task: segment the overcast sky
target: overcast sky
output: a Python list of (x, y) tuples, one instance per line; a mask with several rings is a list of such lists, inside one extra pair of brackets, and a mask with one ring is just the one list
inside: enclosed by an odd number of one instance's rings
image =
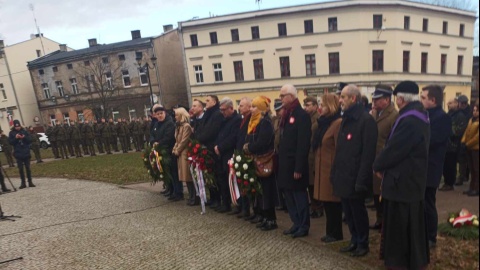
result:
[[(77, 49), (88, 47), (88, 38), (96, 38), (99, 44), (117, 42), (131, 39), (130, 31), (140, 29), (143, 37), (158, 35), (163, 32), (163, 25), (172, 24), (176, 27), (178, 22), (188, 20), (194, 17), (206, 18), (211, 14), (220, 15), (248, 11), (259, 10), (255, 0), (145, 0), (138, 1), (126, 0), (85, 0), (81, 1), (67, 0), (0, 0), (0, 39), (4, 39), (6, 46), (29, 39), (31, 33), (37, 33), (32, 12), (29, 6), (33, 3), (38, 25), (44, 36), (60, 43), (65, 43), (70, 47)], [(260, 9), (265, 9), (293, 5), (321, 2), (323, 0), (263, 0), (260, 5)], [(477, 8), (478, 17), (478, 2), (474, 1)]]

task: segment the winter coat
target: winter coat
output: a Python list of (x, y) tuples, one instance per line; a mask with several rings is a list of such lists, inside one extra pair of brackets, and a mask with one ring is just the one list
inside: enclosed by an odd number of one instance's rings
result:
[(333, 186), (335, 196), (342, 198), (364, 198), (372, 192), (373, 177), (372, 170), (372, 166), (375, 156), (378, 133), (377, 127), (375, 121), (371, 115), (365, 111), (364, 106), (360, 104), (355, 104), (344, 113), (337, 141), (336, 153), (333, 166), (331, 173), (331, 179)]
[(78, 126), (76, 125), (75, 125), (71, 127), (71, 136), (72, 140), (77, 141), (82, 139), (82, 135), (80, 130)]
[(280, 128), (280, 122), (281, 118), (278, 116), (274, 116), (276, 117), (272, 117), (272, 121), (274, 129), (275, 136), (274, 145), (276, 151), (278, 154), (279, 147), (281, 131)]
[(478, 151), (479, 149), (479, 122), (478, 118), (474, 121), (473, 122), (473, 117), (469, 122), (464, 134), (462, 141), (466, 146), (468, 150), (474, 150)]
[(452, 134), (449, 139), (449, 141), (447, 147), (447, 152), (459, 153), (460, 149), (460, 143), (468, 123), (468, 120), (462, 110), (452, 110), (454, 111), (449, 111), (448, 114), (451, 118), (452, 122)]
[(333, 186), (330, 179), (331, 170), (335, 157), (337, 141), (342, 119), (338, 118), (331, 123), (324, 135), (322, 140), (322, 144), (319, 148), (315, 150), (315, 167), (314, 190), (313, 195), (315, 199), (326, 202), (340, 202), (340, 198), (336, 197), (333, 192)]
[[(382, 197), (391, 201), (404, 202), (408, 203), (413, 202), (424, 201), (427, 177), (428, 159), (428, 151), (430, 143), (430, 129), (429, 124), (414, 116), (408, 116), (400, 120), (396, 128), (391, 136), (386, 143), (385, 147), (375, 160), (373, 166), (374, 172), (383, 172), (382, 193)], [(408, 104), (400, 110), (399, 117), (412, 110), (417, 110), (427, 115), (420, 102), (413, 102)]]
[(248, 125), (250, 121), (251, 115), (252, 114), (250, 114), (245, 117), (241, 119), (238, 132), (237, 131), (236, 138), (236, 147), (235, 147), (237, 151), (242, 151), (244, 146), (248, 130)]
[[(314, 180), (315, 180), (314, 176), (316, 172), (315, 169), (315, 163), (316, 151), (312, 149), (311, 149), (309, 153), (308, 161), (309, 165), (309, 185), (313, 186), (314, 184)], [(315, 133), (318, 128), (318, 124), (317, 121), (320, 116), (320, 115), (316, 110), (314, 113), (310, 115), (311, 125), (311, 135), (312, 133), (311, 142), (312, 142)]]
[(45, 133), (50, 143), (51, 142), (55, 142), (57, 141), (56, 130), (53, 128), (55, 127), (49, 126), (46, 131)]
[(214, 153), (215, 142), (222, 124), (224, 118), (219, 109), (218, 103), (217, 105), (209, 109), (205, 112), (203, 117), (199, 123), (195, 128), (195, 137), (199, 142), (207, 147), (210, 152)]
[(269, 116), (265, 115), (261, 120), (255, 129), (253, 133), (247, 135), (245, 141), (246, 144), (248, 144), (248, 150), (251, 154), (256, 155), (261, 155), (266, 154), (270, 152), (274, 149), (274, 134), (273, 125)]
[(93, 128), (90, 124), (84, 124), (82, 132), (84, 135), (84, 139), (89, 140), (93, 140), (95, 138), (95, 134)]
[(1, 135), (0, 138), (0, 143), (2, 147), (3, 150), (6, 150), (11, 151), (12, 147), (7, 136), (5, 135)]
[(171, 117), (167, 115), (163, 122), (157, 122), (154, 127), (150, 135), (150, 140), (151, 144), (156, 143), (162, 148), (166, 150), (169, 155), (172, 151), (175, 144), (175, 125)]
[(108, 123), (100, 123), (98, 127), (102, 138), (108, 139), (112, 136), (111, 135), (110, 129)]
[(189, 123), (180, 123), (182, 124), (177, 123), (175, 134), (175, 140), (176, 142), (174, 146), (172, 151), (174, 155), (178, 156), (178, 170), (179, 180), (183, 182), (192, 182), (192, 176), (190, 171), (190, 167), (187, 154), (187, 146), (190, 140), (191, 135), (193, 131)]
[(228, 172), (228, 160), (232, 158), (234, 151), (236, 147), (236, 137), (239, 131), (240, 126), (242, 119), (235, 110), (232, 116), (224, 119), (222, 123), (216, 139), (215, 144), (217, 146), (221, 156), (217, 156), (221, 163), (221, 167), (224, 172)]
[[(392, 104), (382, 112), (380, 116), (376, 115), (373, 116), (377, 124), (378, 132), (377, 144), (376, 149), (376, 155), (379, 155), (383, 149), (393, 126), (395, 122), (398, 117), (398, 112), (395, 108), (393, 104)], [(373, 175), (373, 192), (376, 196), (381, 194), (380, 188), (382, 179), (377, 177), (378, 176)]]
[(67, 140), (67, 132), (64, 126), (62, 125), (56, 125), (54, 128), (54, 133), (56, 136), (57, 141), (63, 141), (63, 142)]
[(427, 187), (438, 188), (443, 174), (443, 166), (444, 164), (448, 141), (452, 134), (452, 123), (451, 119), (440, 106), (428, 110), (430, 122), (430, 141), (428, 162), (427, 183)]
[[(31, 158), (30, 149), (31, 141), (31, 137), (29, 133), (23, 128), (22, 128), (18, 131), (12, 129), (9, 134), (9, 142), (14, 148), (14, 157), (17, 159), (27, 159)], [(17, 134), (21, 134), (25, 136), (25, 137), (21, 139), (17, 139), (16, 136)]]
[[(305, 190), (309, 184), (309, 179), (308, 156), (310, 150), (311, 126), (310, 116), (298, 105), (287, 118), (283, 127), (279, 144), (279, 164), (277, 181), (280, 189), (299, 191)], [(294, 178), (294, 173), (299, 173), (303, 176), (296, 181)]]

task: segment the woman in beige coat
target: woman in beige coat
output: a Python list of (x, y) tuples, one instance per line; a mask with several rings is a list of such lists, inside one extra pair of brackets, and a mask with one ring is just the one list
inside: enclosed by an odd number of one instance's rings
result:
[(320, 106), (321, 108), (321, 115), (318, 121), (318, 129), (314, 136), (312, 146), (314, 151), (316, 151), (315, 162), (315, 171), (314, 198), (323, 202), (326, 216), (326, 235), (321, 238), (322, 241), (328, 243), (343, 240), (342, 219), (342, 207), (340, 199), (333, 195), (333, 187), (330, 180), (330, 172), (334, 161), (338, 134), (342, 120), (340, 114), (340, 109), (339, 100), (337, 96), (333, 94), (327, 94), (322, 97)]
[(194, 185), (192, 180), (192, 176), (190, 171), (188, 159), (187, 154), (187, 146), (189, 142), (192, 132), (192, 128), (190, 125), (190, 117), (187, 111), (183, 108), (175, 109), (176, 128), (175, 133), (175, 138), (176, 142), (173, 149), (172, 153), (177, 157), (178, 166), (178, 170), (179, 180), (186, 183), (189, 195), (189, 199), (187, 201), (187, 205), (193, 206), (194, 205), (198, 205), (198, 199), (196, 199), (196, 194)]

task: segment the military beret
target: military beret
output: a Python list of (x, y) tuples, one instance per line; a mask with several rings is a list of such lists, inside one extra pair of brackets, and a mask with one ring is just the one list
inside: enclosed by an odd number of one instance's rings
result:
[(402, 81), (396, 86), (393, 92), (394, 95), (396, 95), (399, 93), (415, 94), (419, 94), (419, 88), (417, 84), (415, 82), (411, 81)]

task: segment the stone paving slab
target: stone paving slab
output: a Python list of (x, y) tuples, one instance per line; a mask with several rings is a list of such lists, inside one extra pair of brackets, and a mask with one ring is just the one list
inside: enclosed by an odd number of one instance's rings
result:
[[(0, 269), (253, 269), (369, 269), (357, 262), (324, 248), (320, 248), (282, 235), (281, 230), (266, 232), (260, 231), (250, 224), (230, 216), (218, 214), (211, 211), (205, 215), (199, 215), (199, 209), (186, 206), (184, 202), (171, 203), (158, 194), (130, 189), (123, 189), (113, 185), (89, 181), (44, 178), (36, 180), (37, 188), (29, 188), (12, 193), (0, 195), (0, 202), (5, 213), (23, 216), (15, 222), (4, 221), (0, 223), (0, 261), (12, 259), (22, 256), (24, 259), (0, 265)], [(18, 179), (11, 179), (18, 183)]]

